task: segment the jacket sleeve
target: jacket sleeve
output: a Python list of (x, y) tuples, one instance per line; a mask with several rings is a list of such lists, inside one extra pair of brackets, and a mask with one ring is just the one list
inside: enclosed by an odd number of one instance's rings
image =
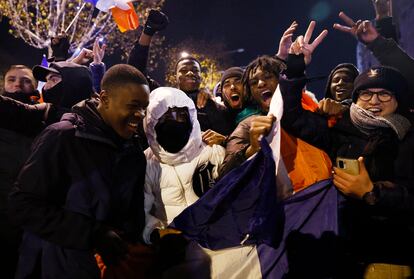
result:
[(390, 66), (398, 69), (407, 80), (409, 82), (410, 88), (414, 88), (414, 80), (413, 76), (414, 70), (414, 59), (411, 57), (402, 49), (399, 46), (393, 39), (386, 39), (380, 35), (379, 37), (369, 44), (367, 46), (373, 53), (380, 63), (385, 66)]
[(155, 217), (152, 213), (153, 208), (155, 199), (155, 195), (153, 191), (154, 187), (161, 187), (155, 183), (153, 177), (159, 177), (153, 172), (156, 171), (152, 168), (152, 164), (148, 161), (144, 188), (144, 200), (145, 222), (145, 227), (143, 231), (143, 239), (146, 244), (151, 244), (150, 237), (154, 229), (164, 229), (165, 227), (162, 221)]
[(397, 42), (398, 40), (397, 36), (396, 27), (393, 23), (393, 18), (391, 17), (386, 17), (381, 19), (375, 20), (375, 26), (377, 30), (381, 35), (382, 36), (386, 38), (390, 38)]
[(380, 212), (384, 212), (384, 208), (388, 215), (389, 214), (397, 215), (401, 216), (409, 214), (412, 217), (414, 213), (414, 194), (412, 190), (413, 186), (413, 181), (410, 181), (410, 183), (385, 181), (378, 181), (373, 183), (374, 185), (374, 191), (377, 192), (378, 198), (377, 208)]
[(95, 92), (99, 93), (101, 90), (100, 86), (101, 82), (106, 70), (106, 65), (102, 62), (98, 64), (92, 63), (89, 66), (89, 68), (92, 74), (93, 87), (95, 91)]
[(249, 118), (240, 123), (229, 137), (227, 141), (225, 155), (224, 160), (218, 171), (219, 173), (219, 179), (220, 179), (229, 172), (233, 169), (241, 165), (245, 161), (247, 160), (245, 153), (246, 149), (250, 146), (249, 138), (249, 134), (250, 124)]
[(20, 133), (27, 136), (33, 136), (38, 134), (45, 126), (45, 122), (48, 118), (48, 114), (52, 111), (52, 106), (46, 103), (34, 105), (28, 105), (4, 96), (0, 96), (0, 127), (9, 130)]
[(144, 46), (140, 45), (137, 41), (134, 46), (129, 55), (128, 60), (128, 64), (133, 66), (140, 70), (145, 76), (147, 72), (147, 63), (149, 52), (149, 46)]
[(329, 151), (331, 142), (330, 138), (330, 134), (328, 126), (328, 122), (326, 118), (313, 112), (303, 109), (301, 101), (302, 95), (302, 90), (306, 83), (306, 79), (305, 77), (289, 80), (281, 76), (279, 83), (280, 89), (282, 94), (284, 106), (283, 111), (283, 116), (281, 120), (282, 128), (292, 135), (301, 139), (325, 151)]
[[(399, 145), (399, 159), (394, 161), (394, 167), (396, 175), (392, 181), (374, 181), (374, 192), (376, 191), (378, 198), (378, 209), (385, 209), (385, 211), (395, 215), (396, 216), (405, 216), (410, 215), (409, 220), (413, 220), (414, 208), (414, 133), (410, 132), (407, 135), (405, 140)], [(406, 217), (404, 220), (408, 220)]]
[(62, 131), (54, 129), (51, 125), (37, 138), (32, 147), (32, 152), (20, 172), (14, 187), (9, 196), (9, 209), (10, 217), (16, 224), (21, 225), (23, 229), (33, 233), (45, 240), (70, 249), (91, 249), (93, 237), (95, 232), (102, 227), (98, 222), (84, 215), (73, 212), (65, 209), (64, 205), (67, 193), (69, 189), (70, 179), (66, 170), (65, 159), (62, 151), (72, 147), (64, 144), (64, 135)]
[(137, 42), (136, 42), (128, 57), (128, 64), (135, 67), (143, 73), (146, 77), (149, 84), (150, 90), (151, 91), (152, 91), (157, 88), (161, 86), (160, 85), (157, 81), (150, 77), (147, 73), (147, 62), (149, 54), (149, 46), (145, 46), (141, 45)]

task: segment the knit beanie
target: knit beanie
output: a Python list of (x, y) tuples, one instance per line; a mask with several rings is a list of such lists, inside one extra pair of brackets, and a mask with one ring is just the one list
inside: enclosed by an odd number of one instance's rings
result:
[(387, 90), (393, 93), (398, 101), (399, 105), (403, 102), (408, 92), (408, 85), (406, 80), (399, 71), (395, 69), (390, 67), (381, 66), (377, 66), (369, 69), (360, 74), (354, 81), (354, 90), (352, 95), (353, 103), (357, 101), (360, 91), (365, 89), (372, 88), (382, 88)]

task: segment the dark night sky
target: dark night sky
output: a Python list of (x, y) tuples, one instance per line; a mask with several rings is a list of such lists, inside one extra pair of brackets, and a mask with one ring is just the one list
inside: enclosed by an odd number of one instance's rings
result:
[[(370, 18), (374, 16), (371, 0), (322, 0), (318, 1), (306, 0), (291, 0), (287, 1), (273, 0), (242, 1), (238, 0), (166, 0), (163, 9), (170, 19), (170, 24), (164, 34), (170, 44), (190, 38), (196, 40), (224, 42), (228, 50), (244, 48), (245, 52), (232, 54), (233, 65), (246, 65), (253, 59), (262, 54), (274, 54), (277, 50), (279, 39), (283, 32), (293, 20), (299, 21), (299, 30), (296, 34), (303, 34), (307, 27), (309, 20), (316, 19), (317, 24), (314, 36), (326, 27), (329, 31), (328, 36), (316, 51), (311, 65), (307, 72), (311, 75), (327, 74), (337, 63), (348, 62), (355, 63), (355, 40), (348, 35), (332, 29), (332, 24), (338, 20), (337, 14), (342, 9), (354, 18)], [(15, 39), (7, 34), (7, 26), (3, 18), (0, 28), (0, 63), (2, 68), (10, 64), (26, 64), (31, 66), (40, 62), (42, 51), (26, 46), (21, 40)], [(323, 91), (325, 80), (309, 85), (310, 89), (316, 93)], [(110, 65), (118, 62), (113, 56), (104, 60)], [(163, 73), (153, 73), (158, 80), (162, 79)]]

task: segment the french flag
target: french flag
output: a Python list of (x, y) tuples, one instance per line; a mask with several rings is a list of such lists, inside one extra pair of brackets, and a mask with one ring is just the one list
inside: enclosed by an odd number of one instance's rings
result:
[(329, 278), (330, 267), (334, 267), (336, 238), (338, 234), (338, 193), (330, 179), (321, 181), (303, 190), (283, 201), (278, 201), (276, 197), (275, 166), (271, 149), (264, 138), (261, 143), (262, 149), (254, 158), (228, 174), (200, 199), (177, 216), (170, 226), (183, 232), (186, 237), (199, 244), (211, 262), (209, 273), (212, 278)]
[(124, 32), (128, 30), (133, 30), (138, 28), (139, 24), (139, 20), (138, 16), (135, 11), (134, 7), (132, 3), (135, 0), (83, 0), (86, 2), (90, 3), (103, 12), (107, 12), (111, 11), (112, 16), (120, 31)]
[[(186, 261), (187, 265), (181, 268), (187, 274), (187, 278), (209, 278), (331, 278), (334, 271), (336, 258), (336, 247), (338, 239), (338, 203), (339, 195), (330, 178), (322, 180), (284, 200), (277, 200), (277, 173), (280, 154), (280, 133), (278, 129), (281, 117), (281, 96), (277, 89), (272, 99), (271, 110), (274, 105), (278, 106), (274, 114), (277, 118), (270, 140), (263, 138), (261, 142), (261, 149), (254, 157), (226, 175), (209, 191), (196, 202), (176, 217), (170, 226), (181, 231), (191, 242), (187, 249)], [(201, 262), (208, 262), (204, 270), (200, 269)]]

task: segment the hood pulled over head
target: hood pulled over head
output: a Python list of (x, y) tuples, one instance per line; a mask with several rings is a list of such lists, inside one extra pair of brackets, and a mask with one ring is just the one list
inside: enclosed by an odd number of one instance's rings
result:
[[(160, 87), (151, 92), (149, 105), (147, 109), (147, 114), (144, 120), (144, 127), (150, 148), (156, 157), (163, 163), (170, 165), (176, 165), (189, 162), (199, 155), (203, 147), (199, 122), (198, 123), (196, 109), (193, 101), (182, 91), (178, 89), (169, 87)], [(171, 108), (187, 108), (192, 127), (191, 132), (186, 138), (189, 141), (178, 151), (173, 153), (168, 151), (158, 142), (159, 137), (156, 130), (160, 131), (157, 125), (160, 119)], [(171, 138), (175, 136), (172, 132)], [(167, 128), (165, 131), (169, 131)]]

